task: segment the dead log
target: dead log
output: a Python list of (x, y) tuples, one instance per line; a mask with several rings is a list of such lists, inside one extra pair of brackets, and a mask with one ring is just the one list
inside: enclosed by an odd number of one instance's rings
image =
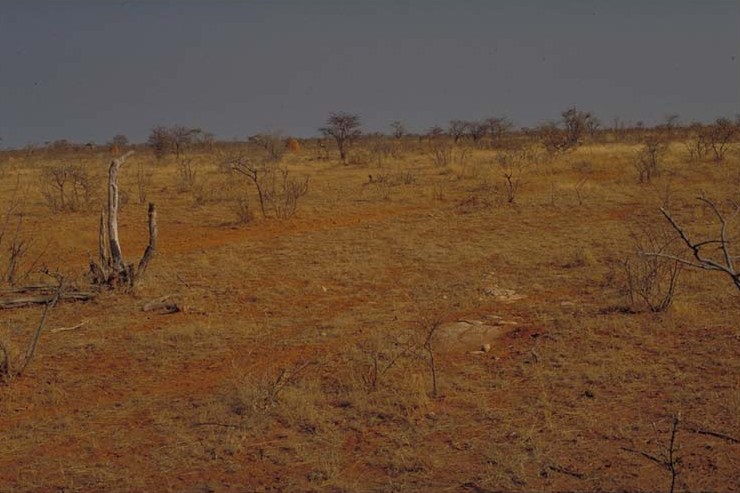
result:
[(39, 304), (49, 304), (57, 298), (61, 301), (88, 301), (94, 298), (96, 294), (89, 292), (65, 292), (58, 295), (54, 294), (31, 295), (6, 298), (0, 297), (0, 309), (8, 309), (24, 307)]

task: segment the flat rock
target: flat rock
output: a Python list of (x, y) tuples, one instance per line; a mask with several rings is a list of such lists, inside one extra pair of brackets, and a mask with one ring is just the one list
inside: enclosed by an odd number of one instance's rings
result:
[(512, 303), (522, 299), (526, 298), (526, 295), (522, 295), (511, 289), (502, 288), (497, 285), (491, 285), (493, 286), (488, 286), (482, 289), (485, 295), (493, 297), (498, 301), (508, 303)]
[(471, 319), (467, 319), (454, 322), (446, 323), (440, 326), (436, 334), (437, 342), (441, 349), (448, 350), (456, 350), (468, 352), (479, 351), (484, 347), (492, 347), (495, 343), (504, 333), (504, 325), (499, 322), (489, 322)]

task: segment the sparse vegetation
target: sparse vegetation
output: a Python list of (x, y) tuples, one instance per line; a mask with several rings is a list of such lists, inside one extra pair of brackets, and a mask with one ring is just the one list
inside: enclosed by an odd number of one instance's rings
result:
[[(131, 290), (131, 262), (113, 260), (107, 214), (97, 237), (98, 200), (110, 149), (80, 152), (74, 145), (0, 152), (0, 162), (13, 164), (0, 178), (3, 229), (0, 265), (5, 272), (9, 251), (27, 252), (0, 290), (0, 375), (14, 384), (0, 386), (0, 411), (6, 455), (0, 458), (0, 490), (46, 490), (48, 485), (77, 490), (225, 489), (304, 491), (538, 491), (667, 490), (702, 489), (727, 492), (738, 489), (738, 361), (736, 302), (735, 246), (737, 186), (736, 141), (728, 141), (724, 163), (715, 164), (709, 146), (702, 160), (688, 161), (685, 146), (699, 134), (688, 127), (640, 130), (619, 123), (619, 142), (611, 130), (589, 124), (567, 152), (547, 152), (539, 135), (494, 119), (483, 136), (464, 134), (458, 139), (438, 128), (424, 135), (363, 135), (354, 140), (347, 166), (337, 166), (335, 139), (305, 139), (290, 147), (279, 132), (262, 132), (242, 141), (187, 145), (158, 159), (156, 148), (138, 146), (118, 192), (118, 240), (130, 253), (148, 250), (143, 204), (154, 199), (162, 212), (161, 255), (148, 265), (146, 279)], [(38, 182), (42, 170), (73, 162), (88, 171), (91, 201), (72, 214), (53, 213)], [(61, 266), (79, 296), (65, 290), (39, 332), (33, 360), (17, 378), (50, 291), (34, 292), (36, 277), (24, 274), (33, 265)], [(639, 184), (634, 163), (644, 155), (651, 176)], [(671, 457), (669, 417), (682, 408)], [(99, 457), (107, 457), (119, 467), (101, 472)], [(99, 240), (91, 277), (82, 274)], [(131, 190), (132, 203), (120, 211), (123, 189)], [(41, 299), (33, 309), (10, 300)], [(655, 156), (649, 144), (651, 137), (661, 138)], [(709, 277), (705, 271), (718, 272), (732, 283)], [(693, 200), (703, 190), (714, 199)]]

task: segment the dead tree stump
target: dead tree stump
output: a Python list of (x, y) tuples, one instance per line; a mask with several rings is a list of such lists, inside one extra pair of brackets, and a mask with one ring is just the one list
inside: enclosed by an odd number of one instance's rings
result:
[(118, 232), (118, 214), (120, 202), (118, 179), (119, 170), (126, 160), (135, 151), (131, 151), (111, 161), (108, 179), (108, 199), (107, 206), (101, 213), (99, 225), (99, 238), (98, 243), (99, 257), (97, 262), (90, 260), (90, 272), (94, 284), (105, 285), (112, 287), (133, 287), (137, 281), (145, 271), (155, 252), (158, 232), (156, 209), (154, 203), (149, 203), (148, 218), (149, 242), (142, 257), (137, 266), (133, 263), (127, 264), (124, 260)]

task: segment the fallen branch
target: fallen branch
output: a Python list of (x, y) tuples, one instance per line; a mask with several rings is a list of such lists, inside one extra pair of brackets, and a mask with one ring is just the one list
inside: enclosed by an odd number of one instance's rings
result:
[(84, 320), (76, 325), (69, 327), (62, 327), (51, 329), (48, 331), (51, 333), (57, 333), (67, 331), (75, 330), (80, 328), (87, 324), (88, 320)]
[(0, 299), (0, 309), (8, 309), (24, 307), (37, 304), (47, 304), (58, 297), (58, 300), (65, 301), (89, 301), (95, 297), (95, 293), (89, 292), (65, 292), (58, 295), (52, 294), (29, 296), (24, 296), (12, 298)]
[(547, 467), (551, 470), (556, 472), (574, 477), (578, 479), (584, 479), (585, 474), (560, 466), (556, 464), (551, 464)]
[(710, 436), (724, 440), (736, 444), (740, 444), (740, 439), (735, 438), (731, 436), (721, 433), (715, 432), (708, 430), (700, 428), (694, 427), (686, 427), (685, 429), (690, 432), (703, 435)]
[[(715, 203), (704, 197), (696, 198), (709, 207), (718, 220), (720, 226), (718, 234), (719, 238), (702, 241), (692, 241), (687, 233), (665, 208), (660, 207), (660, 211), (685, 245), (692, 252), (693, 260), (659, 252), (644, 252), (643, 255), (668, 259), (697, 269), (722, 272), (730, 278), (736, 288), (740, 289), (740, 274), (735, 267), (732, 254), (729, 247), (730, 243), (727, 233), (728, 221), (721, 213)], [(719, 245), (718, 249), (721, 253), (721, 260), (707, 256), (701, 248), (712, 245)]]

